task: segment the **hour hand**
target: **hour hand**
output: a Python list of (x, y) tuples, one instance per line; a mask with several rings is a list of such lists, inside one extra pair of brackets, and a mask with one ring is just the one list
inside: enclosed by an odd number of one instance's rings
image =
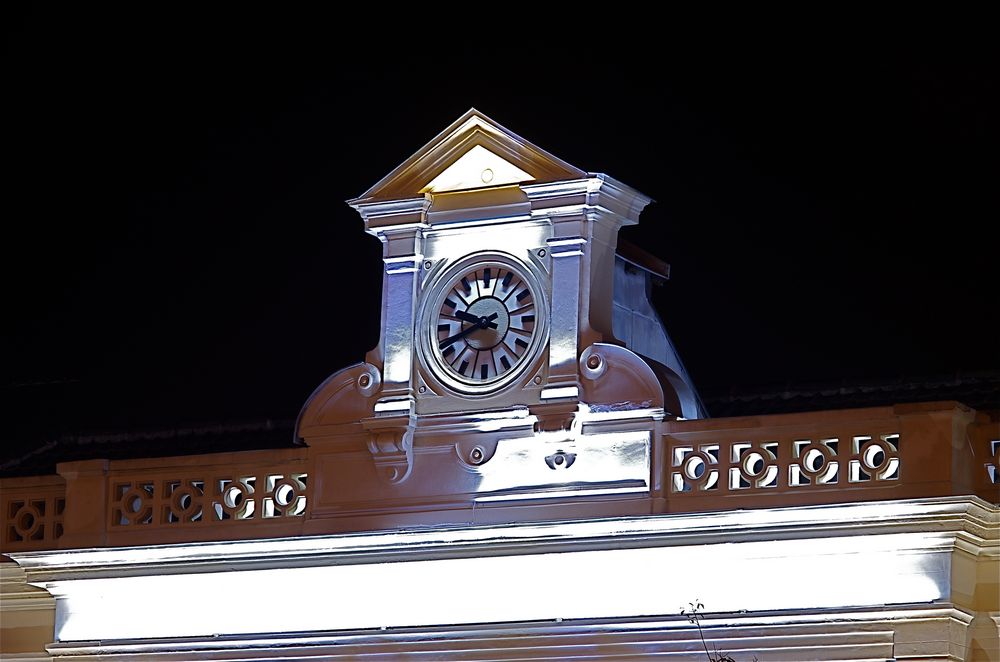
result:
[(469, 313), (466, 311), (455, 311), (454, 316), (459, 319), (484, 329), (488, 328), (497, 329), (497, 324), (493, 320), (497, 319), (498, 314), (494, 313), (487, 317), (478, 317)]
[(480, 318), (465, 311), (457, 310), (454, 312), (454, 316), (461, 320), (475, 324), (478, 324)]
[(456, 317), (464, 322), (468, 322), (470, 324), (479, 324), (479, 319), (477, 316), (467, 312), (463, 310), (455, 310), (455, 317)]

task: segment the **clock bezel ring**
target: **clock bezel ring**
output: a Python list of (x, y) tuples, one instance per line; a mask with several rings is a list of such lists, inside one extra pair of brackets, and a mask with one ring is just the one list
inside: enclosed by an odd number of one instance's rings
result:
[[(484, 251), (467, 255), (443, 266), (430, 276), (424, 287), (425, 293), (418, 318), (420, 325), (416, 346), (418, 360), (431, 374), (438, 383), (450, 391), (469, 396), (489, 396), (507, 388), (519, 380), (531, 365), (535, 364), (548, 337), (548, 316), (547, 293), (543, 286), (544, 271), (536, 265), (507, 253), (496, 251)], [(516, 364), (502, 375), (487, 381), (461, 377), (447, 366), (438, 346), (437, 320), (447, 295), (463, 275), (470, 271), (491, 266), (509, 270), (525, 283), (535, 304), (535, 320), (531, 340)]]

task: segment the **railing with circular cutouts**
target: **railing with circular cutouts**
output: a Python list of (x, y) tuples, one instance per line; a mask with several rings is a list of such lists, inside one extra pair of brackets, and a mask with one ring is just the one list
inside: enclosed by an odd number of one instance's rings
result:
[(681, 496), (734, 493), (745, 494), (826, 489), (846, 484), (870, 484), (887, 485), (901, 477), (900, 436), (897, 432), (871, 435), (797, 437), (782, 439), (755, 439), (692, 443), (673, 439), (669, 441), (669, 486), (671, 493)]
[(305, 514), (308, 501), (307, 491), (308, 477), (306, 473), (279, 470), (249, 473), (237, 472), (226, 476), (170, 477), (153, 477), (137, 480), (113, 480), (111, 494), (111, 523), (113, 527), (135, 526), (139, 525), (168, 526), (184, 524), (199, 525), (280, 518), (299, 517)]

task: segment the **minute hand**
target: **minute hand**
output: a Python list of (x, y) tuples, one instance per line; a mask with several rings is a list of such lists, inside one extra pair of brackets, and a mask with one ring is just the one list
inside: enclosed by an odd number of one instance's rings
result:
[(458, 340), (475, 331), (481, 328), (476, 324), (470, 326), (456, 334), (445, 339), (440, 342), (439, 348), (443, 350)]
[(439, 344), (439, 348), (443, 350), (456, 341), (477, 330), (497, 326), (492, 321), (497, 317), (497, 313), (494, 313), (488, 317), (476, 318), (475, 323), (458, 333), (443, 340)]

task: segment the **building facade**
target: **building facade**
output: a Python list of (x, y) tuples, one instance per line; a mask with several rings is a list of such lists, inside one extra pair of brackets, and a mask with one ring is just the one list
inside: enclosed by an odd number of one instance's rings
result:
[(649, 198), (606, 175), (583, 172), (472, 109), (351, 204), (383, 246), (384, 272), (380, 343), (359, 363), (332, 374), (307, 400), (295, 423), (296, 448), (114, 461), (94, 459), (61, 463), (56, 475), (3, 479), (2, 649), (5, 659), (160, 660), (329, 659), (696, 659), (707, 654), (764, 660), (1000, 659), (1000, 428), (996, 414), (945, 401), (776, 415), (710, 418), (647, 295), (651, 281), (668, 277), (667, 265), (617, 240), (619, 228), (636, 223)]

